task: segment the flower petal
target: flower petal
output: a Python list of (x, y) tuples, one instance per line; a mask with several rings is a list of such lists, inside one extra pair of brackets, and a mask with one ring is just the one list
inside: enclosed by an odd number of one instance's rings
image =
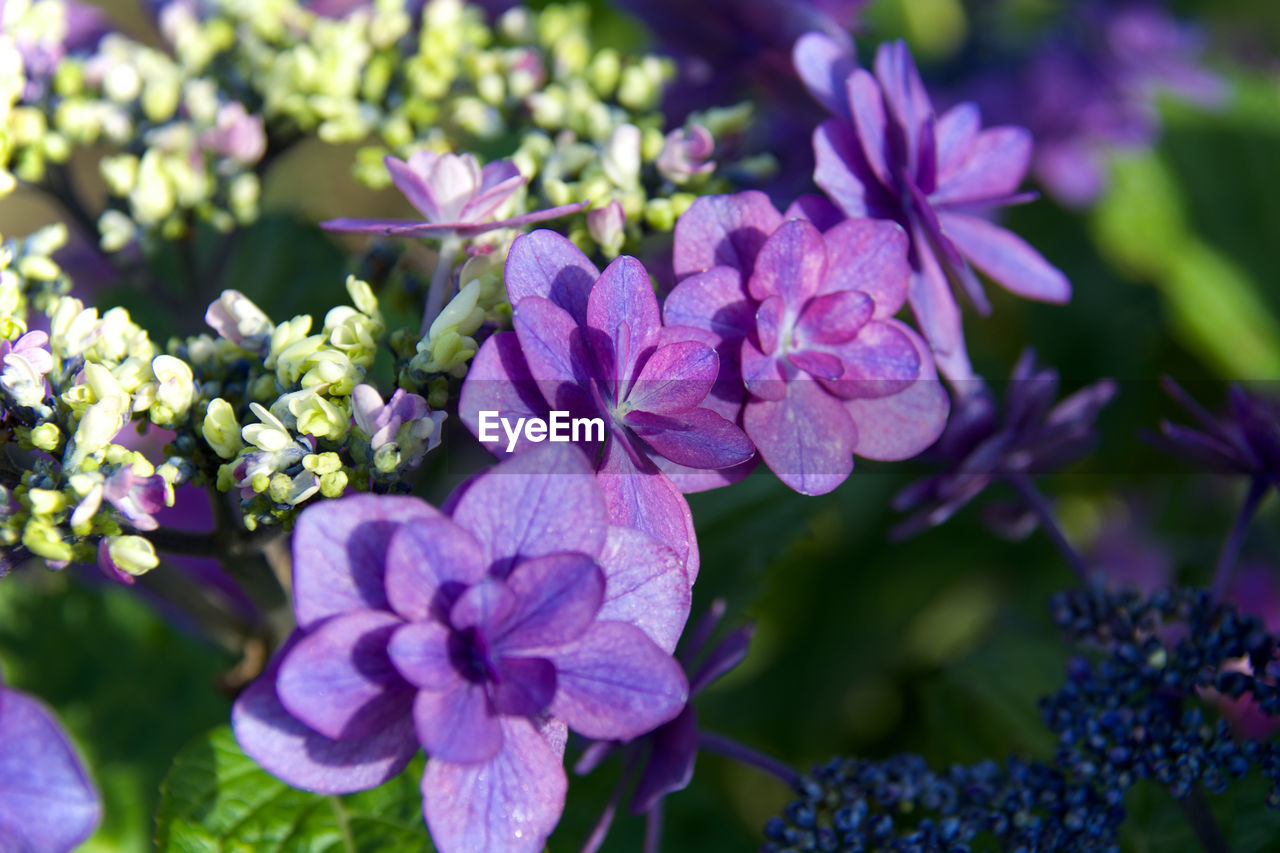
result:
[(395, 615), (376, 611), (357, 611), (332, 618), (300, 637), (281, 663), (276, 683), (277, 695), (287, 711), (316, 732), (336, 740), (361, 740), (387, 728), (408, 714), (411, 688), (401, 677), (387, 655), (387, 645), (393, 632), (403, 623)]
[(641, 411), (630, 411), (624, 421), (643, 442), (657, 454), (687, 467), (716, 469), (735, 466), (747, 461), (754, 455), (754, 447), (744, 433), (735, 425), (710, 409), (696, 408), (687, 411), (668, 414), (659, 414)]
[(517, 602), (516, 597), (504, 581), (491, 577), (487, 577), (478, 583), (466, 589), (455, 602), (449, 613), (449, 622), (458, 632), (477, 627), (491, 643), (515, 609)]
[(408, 716), (363, 740), (337, 741), (316, 733), (290, 714), (279, 701), (275, 684), (280, 663), (293, 647), (292, 639), (282, 647), (262, 675), (239, 696), (232, 709), (231, 722), (236, 738), (244, 752), (273, 775), (295, 787), (320, 793), (342, 794), (376, 787), (401, 772), (420, 747), (414, 736), (412, 720)]
[(744, 425), (765, 463), (785, 484), (801, 494), (816, 495), (830, 492), (847, 479), (853, 468), (852, 452), (857, 440), (857, 428), (839, 400), (830, 394), (815, 380), (802, 378), (786, 383), (786, 396), (780, 400), (751, 400), (744, 409)]
[(568, 781), (562, 765), (563, 741), (557, 749), (528, 719), (502, 718), (502, 751), (484, 764), (456, 764), (434, 758), (429, 761), (422, 780), (423, 810), (434, 845), (443, 853), (538, 853), (559, 821), (563, 808)]
[(388, 603), (405, 620), (420, 621), (432, 618), (444, 620), (454, 600), (463, 588), (480, 580), (487, 568), (484, 552), (472, 534), (447, 518), (442, 517), (413, 525), (405, 525), (394, 531), (387, 549), (385, 584)]
[(969, 147), (981, 128), (981, 116), (978, 106), (972, 102), (963, 102), (947, 110), (937, 121), (935, 128), (938, 175), (945, 176), (955, 173), (969, 149)]
[(688, 700), (688, 685), (682, 670), (669, 653), (663, 651), (638, 628), (622, 622), (597, 621), (577, 642), (557, 650), (552, 657), (557, 669), (557, 693), (551, 707), (552, 714), (566, 723), (570, 729), (587, 737), (626, 740), (641, 735), (674, 718)]
[(841, 290), (815, 297), (807, 303), (796, 324), (795, 335), (798, 344), (816, 343), (832, 345), (844, 343), (853, 339), (871, 318), (877, 307), (872, 298), (862, 290)]
[(949, 169), (939, 174), (937, 189), (929, 199), (935, 204), (956, 203), (1007, 195), (1017, 191), (1030, 165), (1033, 142), (1029, 131), (1018, 127), (998, 127), (984, 130), (973, 136), (964, 147), (953, 154), (948, 163)]
[[(517, 334), (513, 332), (498, 332), (486, 340), (473, 359), (462, 386), (458, 403), (459, 418), (478, 439), (481, 433), (480, 412), (491, 412), (513, 424), (530, 417), (546, 418), (549, 412), (545, 399), (525, 360)], [(496, 436), (496, 440), (482, 442), (488, 450), (499, 457), (507, 455), (508, 437), (489, 417), (488, 437)], [(520, 430), (512, 452), (518, 453), (533, 446)]]
[(695, 531), (688, 503), (672, 482), (659, 472), (643, 472), (637, 469), (625, 451), (615, 442), (609, 442), (597, 478), (606, 503), (609, 524), (633, 528), (649, 533), (672, 549), (681, 561), (692, 582), (697, 576), (699, 561)]
[(890, 118), (900, 126), (906, 137), (907, 151), (903, 152), (911, 175), (918, 174), (918, 152), (916, 147), (922, 131), (933, 112), (933, 108), (910, 51), (903, 40), (881, 43), (877, 51), (874, 64), (875, 76), (881, 90)]
[(815, 378), (829, 381), (833, 383), (844, 375), (844, 366), (840, 358), (829, 353), (815, 350), (797, 350), (788, 353), (787, 360), (797, 368)]
[(741, 353), (742, 373), (744, 384), (751, 395), (764, 399), (779, 400), (786, 396), (786, 384), (787, 378), (783, 371), (783, 362), (771, 355), (766, 355), (756, 348), (750, 340), (744, 340)]
[(387, 605), (383, 582), (388, 544), (394, 531), (403, 523), (426, 521), (442, 517), (433, 507), (416, 497), (370, 495), (354, 495), (309, 506), (299, 517), (293, 534), (293, 582), (294, 608), (299, 628), (307, 629), (330, 616), (355, 610), (385, 609)]
[(554, 698), (557, 682), (555, 666), (547, 659), (539, 657), (503, 657), (498, 662), (499, 678), (492, 688), (493, 705), (497, 712), (503, 715), (536, 718), (544, 714)]
[(605, 595), (597, 616), (599, 620), (626, 622), (640, 628), (661, 648), (669, 653), (673, 651), (683, 631), (691, 606), (691, 582), (678, 557), (669, 547), (645, 532), (631, 528), (611, 527), (599, 562), (605, 577)]
[(799, 196), (787, 209), (784, 213), (784, 219), (800, 218), (809, 220), (821, 231), (825, 232), (846, 219), (845, 215), (826, 197), (818, 194), (810, 193)]
[(753, 298), (762, 301), (773, 295), (781, 296), (788, 307), (797, 309), (818, 291), (827, 270), (826, 247), (821, 233), (807, 220), (790, 220), (778, 228), (762, 247), (756, 261), (755, 271), (748, 281), (748, 289)]
[(605, 577), (594, 559), (579, 553), (558, 553), (524, 561), (513, 570), (506, 581), (514, 599), (514, 606), (493, 639), (494, 645), (505, 651), (556, 646), (576, 640), (596, 617), (605, 595)]
[(592, 289), (588, 299), (587, 316), (591, 346), (602, 369), (604, 379), (624, 383), (634, 376), (635, 367), (657, 343), (661, 321), (657, 301), (647, 272), (640, 262), (630, 256), (622, 256), (613, 261), (604, 271)]
[(658, 413), (674, 413), (686, 411), (699, 406), (711, 391), (719, 373), (719, 360), (715, 350), (701, 341), (689, 340), (664, 345), (655, 350), (645, 362), (626, 396), (626, 403), (630, 409)]
[(965, 346), (960, 312), (946, 276), (925, 237), (918, 230), (914, 241), (919, 268), (913, 274), (908, 290), (908, 298), (922, 333), (932, 348), (938, 369), (952, 381), (965, 381), (974, 377)]
[(489, 698), (486, 684), (459, 680), (451, 688), (440, 691), (421, 690), (413, 698), (412, 714), (417, 738), (432, 760), (470, 764), (490, 761), (503, 747), (503, 734), (500, 719)]
[(916, 381), (903, 390), (889, 397), (852, 399), (846, 401), (845, 406), (857, 427), (857, 437), (853, 450), (856, 455), (874, 460), (895, 461), (911, 458), (930, 446), (937, 440), (946, 426), (950, 405), (946, 392), (937, 376), (928, 346), (914, 331), (895, 320), (889, 320), (911, 340), (918, 353), (920, 367)]
[(855, 61), (847, 45), (843, 45), (824, 33), (810, 32), (797, 39), (792, 51), (793, 65), (811, 95), (834, 115), (849, 122), (853, 120), (844, 83), (855, 68)]
[(100, 796), (55, 717), (40, 701), (16, 690), (0, 685), (0, 849), (17, 853), (65, 853), (87, 839), (101, 821), (102, 805)]
[(442, 218), (442, 212), (426, 180), (412, 167), (418, 164), (418, 158), (411, 158), (411, 162), (405, 162), (387, 154), (383, 161), (395, 186), (428, 221), (437, 222)]
[(824, 234), (828, 259), (827, 274), (819, 291), (824, 294), (845, 290), (865, 292), (874, 299), (875, 317), (883, 319), (895, 315), (905, 302), (911, 273), (908, 251), (910, 242), (904, 230), (895, 222), (866, 219), (849, 219), (835, 226)]
[(755, 306), (746, 293), (741, 274), (733, 267), (721, 266), (685, 278), (668, 295), (663, 306), (663, 318), (666, 326), (682, 325), (704, 329), (725, 340), (742, 339), (754, 326)]
[(689, 704), (671, 721), (658, 728), (650, 737), (652, 745), (650, 755), (632, 798), (631, 809), (634, 814), (643, 814), (652, 809), (663, 796), (686, 788), (692, 779), (698, 750), (698, 733), (697, 716), (693, 705)]
[(940, 217), (946, 234), (972, 263), (999, 284), (1014, 293), (1032, 299), (1059, 304), (1069, 302), (1071, 295), (1071, 286), (1065, 275), (1020, 237), (1005, 229), (983, 219), (946, 212)]
[(877, 202), (882, 191), (878, 190), (878, 182), (862, 151), (856, 134), (850, 125), (834, 119), (823, 122), (814, 133), (813, 142), (815, 157), (814, 181), (848, 217), (865, 217), (879, 210)]
[(472, 532), (480, 543), (491, 571), (503, 577), (518, 560), (564, 551), (575, 551), (594, 557), (599, 554), (606, 536), (606, 500), (583, 452), (567, 444), (547, 444), (506, 460), (469, 483), (451, 512), (455, 522)]
[(599, 272), (586, 256), (573, 243), (556, 233), (548, 230), (535, 230), (516, 239), (512, 244), (505, 267), (505, 281), (510, 304), (517, 307), (526, 296), (540, 296), (551, 301), (566, 311), (581, 325), (585, 325), (588, 296), (592, 286), (599, 276)]
[(853, 122), (861, 152), (871, 171), (882, 187), (892, 187), (894, 182), (887, 159), (887, 119), (885, 113), (885, 105), (880, 86), (874, 76), (864, 69), (856, 69), (846, 81), (847, 96), (853, 115)]
[(783, 221), (781, 215), (763, 192), (745, 191), (733, 195), (705, 196), (697, 199), (677, 221), (674, 233), (674, 269), (677, 280), (720, 266), (728, 266), (738, 270), (745, 279), (751, 275), (756, 257), (765, 241)]
[(565, 311), (549, 300), (531, 295), (522, 300), (513, 315), (513, 323), (529, 371), (551, 408), (569, 411), (576, 414), (594, 414), (594, 408), (588, 389), (592, 381), (604, 378), (596, 368), (597, 361), (588, 353), (587, 332)]
[(453, 661), (451, 644), (455, 643), (453, 630), (441, 621), (402, 623), (391, 636), (387, 646), (387, 654), (395, 668), (404, 679), (418, 688), (435, 692), (442, 692), (459, 687), (462, 677)]
[(902, 330), (901, 324), (875, 320), (866, 324), (855, 339), (828, 350), (839, 357), (844, 367), (843, 377), (824, 383), (831, 392), (843, 398), (862, 397), (883, 397), (898, 393), (911, 385), (920, 373), (920, 358), (912, 341)]

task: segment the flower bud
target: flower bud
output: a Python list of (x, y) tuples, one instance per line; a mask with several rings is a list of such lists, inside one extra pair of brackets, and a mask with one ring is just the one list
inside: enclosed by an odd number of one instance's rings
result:
[(202, 425), (201, 432), (207, 443), (221, 458), (230, 459), (235, 457), (243, 445), (241, 438), (241, 429), (232, 407), (226, 400), (215, 398), (209, 404)]
[(158, 566), (159, 560), (152, 543), (144, 537), (134, 535), (106, 536), (100, 545), (99, 554), (100, 564), (104, 570), (113, 569), (117, 576), (120, 572), (133, 578), (142, 575)]
[[(152, 360), (152, 369), (158, 383), (156, 394), (156, 403), (151, 406), (152, 420), (158, 425), (165, 426), (182, 417), (190, 407), (195, 397), (195, 384), (191, 368), (182, 360), (169, 355), (161, 355)], [(157, 417), (158, 411), (162, 407), (167, 410), (166, 417)]]
[(588, 231), (607, 256), (615, 256), (620, 252), (625, 240), (625, 214), (619, 201), (613, 199), (606, 206), (589, 211), (586, 216)]

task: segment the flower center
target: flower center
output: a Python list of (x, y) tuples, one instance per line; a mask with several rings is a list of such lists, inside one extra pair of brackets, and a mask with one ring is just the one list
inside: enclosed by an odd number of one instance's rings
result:
[(473, 683), (490, 683), (499, 681), (497, 669), (490, 653), (489, 644), (481, 631), (475, 627), (470, 627), (453, 633), (451, 645), (451, 659), (454, 666), (464, 679)]

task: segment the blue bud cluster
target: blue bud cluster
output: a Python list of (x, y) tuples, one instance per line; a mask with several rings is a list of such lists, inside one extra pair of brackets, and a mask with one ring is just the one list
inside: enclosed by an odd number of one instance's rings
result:
[(1270, 717), (1280, 712), (1278, 642), (1256, 618), (1244, 615), (1201, 590), (1169, 590), (1144, 598), (1135, 593), (1085, 589), (1059, 594), (1052, 603), (1053, 618), (1069, 641), (1093, 651), (1096, 659), (1076, 656), (1068, 664), (1066, 686), (1040, 703), (1045, 720), (1060, 741), (1052, 763), (1011, 759), (1002, 766), (992, 761), (935, 772), (917, 755), (901, 755), (879, 761), (836, 757), (797, 783), (798, 798), (766, 825), (764, 850), (773, 853), (808, 851), (892, 851), (896, 853), (955, 853), (989, 847), (1018, 851), (1117, 850), (1126, 792), (1141, 779), (1154, 780), (1182, 800), (1202, 789), (1217, 795), (1256, 766), (1273, 785), (1267, 804), (1280, 809), (1280, 745), (1270, 741), (1236, 740), (1228, 723), (1206, 712), (1205, 704), (1252, 700)]

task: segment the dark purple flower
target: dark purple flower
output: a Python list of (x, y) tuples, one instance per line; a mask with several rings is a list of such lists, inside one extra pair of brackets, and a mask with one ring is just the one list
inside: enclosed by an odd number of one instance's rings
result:
[(41, 702), (22, 692), (0, 685), (0, 849), (17, 853), (61, 853), (74, 849), (91, 835), (101, 820), (102, 810), (100, 795), (78, 757), (69, 739), (54, 716)]
[(894, 509), (912, 514), (894, 529), (894, 536), (905, 537), (946, 521), (998, 479), (1012, 479), (1057, 469), (1082, 456), (1096, 444), (1096, 420), (1101, 410), (1115, 395), (1117, 385), (1111, 380), (1096, 381), (1058, 402), (1059, 379), (1055, 369), (1037, 369), (1034, 354), (1028, 349), (1014, 368), (1003, 409), (999, 409), (991, 392), (984, 386), (958, 397), (949, 425), (931, 453), (942, 462), (946, 470), (911, 485), (894, 497)]
[(1032, 169), (1037, 180), (1063, 204), (1078, 207), (1093, 204), (1107, 185), (1107, 157), (1114, 149), (1150, 146), (1159, 134), (1158, 96), (1165, 93), (1208, 107), (1221, 102), (1225, 89), (1222, 80), (1202, 66), (1203, 39), (1199, 31), (1150, 2), (1089, 2), (1072, 5), (1069, 20), (1058, 21), (1021, 62), (982, 72), (965, 87), (968, 95), (980, 103), (989, 116), (1027, 126), (1037, 139)]
[(675, 232), (675, 271), (680, 282), (664, 303), (664, 319), (673, 328), (698, 328), (720, 350), (722, 365), (716, 405), (733, 421), (739, 417), (767, 465), (789, 486), (805, 494), (822, 494), (840, 485), (853, 469), (853, 455), (888, 460), (909, 458), (934, 442), (946, 422), (948, 403), (925, 344), (908, 326), (892, 318), (904, 303), (909, 275), (906, 236), (897, 224), (861, 219), (843, 221), (823, 234), (807, 219), (784, 218), (761, 192), (745, 192), (737, 195), (699, 198), (679, 220)]
[(336, 794), (373, 787), (399, 772), (420, 746), (431, 756), (422, 783), (425, 816), (437, 848), (444, 851), (539, 850), (561, 814), (567, 782), (561, 762), (568, 727), (590, 738), (631, 739), (678, 715), (688, 697), (688, 684), (671, 654), (689, 612), (689, 577), (671, 550), (641, 531), (609, 525), (603, 493), (585, 457), (575, 448), (551, 445), (512, 458), (469, 482), (449, 500), (447, 515), (414, 497), (361, 495), (319, 504), (301, 514), (294, 535), (294, 606), (298, 629), (264, 674), (236, 703), (231, 722), (243, 748), (269, 771), (297, 787)]
[[(579, 443), (601, 454), (597, 467), (614, 522), (645, 530), (673, 547), (696, 577), (698, 558), (688, 506), (681, 493), (722, 485), (742, 474), (755, 453), (751, 442), (733, 422), (704, 405), (720, 370), (717, 354), (696, 330), (664, 328), (650, 278), (638, 260), (624, 255), (600, 273), (569, 240), (543, 229), (516, 239), (506, 263), (506, 285), (514, 310), (514, 331), (495, 334), (478, 350), (459, 399), (459, 417), (495, 454), (518, 453), (532, 446), (527, 431), (509, 441), (497, 424), (502, 417), (511, 425), (528, 418), (546, 419), (552, 410), (567, 412), (571, 418), (599, 418), (605, 426), (602, 447), (597, 435), (585, 429)], [(481, 412), (494, 413), (482, 424)]]
[(1161, 381), (1165, 391), (1191, 414), (1197, 426), (1189, 427), (1163, 421), (1160, 435), (1149, 436), (1149, 440), (1171, 453), (1214, 472), (1251, 475), (1273, 485), (1280, 486), (1280, 399), (1257, 391), (1250, 391), (1238, 384), (1231, 384), (1228, 393), (1228, 410), (1224, 415), (1215, 417), (1200, 405), (1173, 379), (1166, 377)]
[(494, 219), (497, 212), (527, 182), (513, 162), (506, 160), (490, 162), (482, 168), (473, 154), (454, 155), (422, 150), (411, 155), (406, 162), (387, 155), (385, 162), (395, 185), (422, 215), (424, 220), (339, 218), (321, 223), (321, 227), (333, 231), (372, 233), (409, 237), (445, 236), (451, 234), (467, 237), (502, 228), (513, 228), (578, 212), (586, 206), (581, 203), (565, 205), (501, 220)]
[(907, 298), (943, 374), (956, 381), (973, 377), (965, 346), (960, 312), (951, 285), (959, 284), (982, 314), (991, 309), (971, 265), (1011, 292), (1033, 299), (1061, 303), (1070, 299), (1070, 286), (1064, 275), (1018, 236), (982, 217), (987, 211), (1034, 197), (1017, 191), (1028, 169), (1032, 146), (1030, 133), (1019, 127), (982, 128), (977, 106), (963, 103), (937, 117), (907, 46), (900, 41), (880, 45), (873, 73), (857, 68), (840, 81), (851, 62), (828, 37), (812, 33), (796, 43), (795, 62), (811, 91), (837, 117), (823, 123), (814, 134), (815, 181), (847, 216), (887, 219), (900, 223), (911, 239), (912, 277)]

